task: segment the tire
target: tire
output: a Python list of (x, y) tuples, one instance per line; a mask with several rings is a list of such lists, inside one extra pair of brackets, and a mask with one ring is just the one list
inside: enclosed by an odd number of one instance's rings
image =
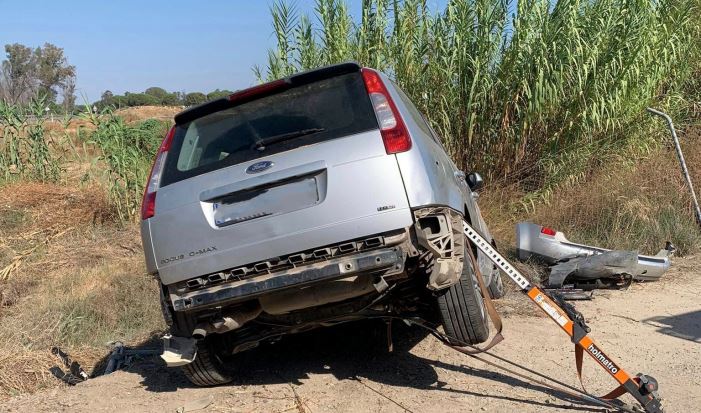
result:
[(224, 366), (210, 344), (206, 339), (198, 343), (198, 348), (195, 360), (191, 363), (186, 365), (181, 368), (186, 377), (196, 386), (213, 386), (225, 384), (231, 382), (233, 378), (228, 370)]
[[(210, 336), (199, 342), (196, 355), (193, 362), (181, 367), (181, 370), (191, 383), (197, 386), (213, 386), (225, 384), (231, 382), (233, 378), (231, 370), (224, 365), (218, 353), (214, 336)], [(188, 313), (176, 312), (173, 318), (173, 323), (171, 327), (171, 333), (178, 336), (190, 337), (195, 326), (195, 321)]]
[(458, 345), (470, 344), (474, 345), (486, 341), (489, 336), (489, 329), (487, 311), (485, 305), (474, 270), (470, 261), (467, 257), (467, 251), (465, 251), (465, 257), (462, 274), (458, 282), (452, 286), (439, 292), (440, 295), (436, 298), (439, 316), (442, 325), (447, 336), (454, 340), (453, 344)]
[(504, 297), (506, 293), (504, 286), (503, 281), (501, 277), (502, 275), (500, 270), (496, 270), (493, 274), (490, 282), (488, 286), (488, 290), (491, 298), (494, 299), (498, 299)]

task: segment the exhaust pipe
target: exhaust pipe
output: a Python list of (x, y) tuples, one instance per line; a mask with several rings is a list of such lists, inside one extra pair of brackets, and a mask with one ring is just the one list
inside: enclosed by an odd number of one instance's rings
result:
[(207, 324), (203, 323), (199, 323), (195, 328), (192, 333), (192, 338), (199, 341), (204, 339), (208, 333), (207, 330)]
[(203, 322), (196, 325), (192, 333), (192, 338), (199, 341), (204, 339), (209, 334), (215, 333), (222, 334), (239, 328), (249, 321), (250, 321), (257, 317), (262, 311), (262, 309), (257, 303), (254, 307), (243, 307), (236, 311), (232, 311), (226, 314), (221, 317), (210, 322)]

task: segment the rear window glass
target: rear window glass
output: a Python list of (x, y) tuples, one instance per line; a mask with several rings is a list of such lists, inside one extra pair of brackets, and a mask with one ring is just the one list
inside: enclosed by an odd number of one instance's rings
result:
[(377, 128), (377, 122), (360, 73), (351, 73), (291, 88), (280, 93), (265, 97), (201, 117), (178, 127), (166, 162), (162, 186), (218, 169), (300, 147), (354, 134)]

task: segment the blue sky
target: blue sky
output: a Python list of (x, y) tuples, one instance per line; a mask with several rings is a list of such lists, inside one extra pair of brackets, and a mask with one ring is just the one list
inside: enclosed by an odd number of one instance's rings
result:
[[(246, 87), (256, 83), (251, 67), (257, 64), (264, 67), (268, 48), (274, 46), (269, 8), (271, 0), (229, 0), (193, 1), (171, 0), (72, 1), (0, 0), (0, 13), (2, 17), (0, 28), (0, 48), (8, 43), (20, 43), (33, 47), (49, 42), (64, 48), (70, 63), (77, 67), (77, 88), (78, 102), (82, 103), (85, 94), (90, 102), (99, 99), (102, 92), (108, 89), (117, 94), (142, 91), (151, 86), (159, 86), (171, 91), (199, 91), (208, 92), (217, 88), (234, 90)], [(313, 10), (314, 0), (296, 0), (301, 12)], [(357, 15), (360, 8), (360, 0), (347, 0), (351, 12)], [(430, 5), (436, 5), (440, 0), (429, 0)]]

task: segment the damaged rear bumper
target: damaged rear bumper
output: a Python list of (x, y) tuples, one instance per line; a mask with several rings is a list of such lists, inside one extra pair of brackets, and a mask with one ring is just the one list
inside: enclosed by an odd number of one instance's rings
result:
[[(526, 260), (532, 257), (542, 260), (549, 264), (554, 264), (578, 258), (610, 253), (612, 250), (570, 242), (563, 233), (558, 231), (553, 236), (543, 232), (543, 226), (536, 224), (524, 222), (516, 224), (516, 243), (519, 260)], [(660, 250), (656, 256), (637, 255), (637, 261), (634, 260), (624, 273), (630, 273), (635, 280), (644, 281), (658, 280), (671, 266), (671, 257), (673, 248)]]
[(180, 294), (175, 291), (170, 292), (174, 311), (189, 311), (245, 301), (266, 294), (291, 288), (367, 273), (378, 273), (385, 275), (399, 273), (404, 270), (404, 253), (400, 247), (396, 246), (329, 260), (319, 263), (286, 271), (264, 275)]

